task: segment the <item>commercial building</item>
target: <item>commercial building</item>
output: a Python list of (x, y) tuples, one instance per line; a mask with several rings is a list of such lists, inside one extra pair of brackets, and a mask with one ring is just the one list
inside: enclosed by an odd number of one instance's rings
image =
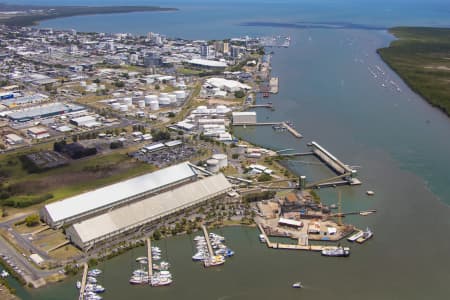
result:
[(232, 114), (233, 124), (235, 125), (244, 124), (255, 123), (257, 122), (256, 113), (257, 112), (233, 112)]
[(58, 228), (64, 225), (74, 223), (101, 213), (118, 206), (130, 203), (148, 196), (152, 194), (159, 193), (166, 190), (197, 179), (197, 174), (193, 168), (187, 163), (183, 163), (114, 184), (46, 205), (40, 212), (41, 219), (53, 228)]
[(122, 237), (129, 233), (141, 230), (154, 223), (177, 212), (200, 204), (211, 199), (224, 195), (231, 190), (232, 186), (228, 181), (223, 174), (218, 174), (190, 183), (160, 194), (123, 206), (86, 220), (74, 224), (66, 229), (66, 234), (69, 240), (78, 247), (84, 250), (88, 250), (96, 245)]
[(32, 127), (27, 129), (27, 134), (31, 136), (32, 138), (37, 139), (41, 139), (46, 138), (50, 136), (48, 131), (45, 127), (39, 126), (35, 126), (37, 127)]
[(192, 59), (188, 61), (187, 62), (187, 63), (194, 67), (202, 68), (207, 69), (218, 69), (222, 70), (226, 68), (227, 66), (226, 62), (212, 60), (202, 59)]

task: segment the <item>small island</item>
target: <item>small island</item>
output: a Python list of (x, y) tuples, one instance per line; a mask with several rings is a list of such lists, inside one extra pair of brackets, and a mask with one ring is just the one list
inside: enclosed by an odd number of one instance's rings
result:
[(399, 39), (393, 41), (388, 48), (379, 49), (378, 52), (382, 58), (393, 70), (397, 72), (410, 87), (432, 105), (439, 108), (445, 113), (450, 116), (450, 34), (450, 28), (432, 28), (410, 27), (398, 27), (388, 30)]
[(13, 5), (0, 3), (0, 24), (11, 26), (29, 26), (36, 25), (39, 21), (58, 18), (85, 15), (103, 14), (124, 13), (136, 12), (163, 11), (174, 11), (178, 9), (174, 8), (165, 8), (157, 6), (48, 6), (26, 5)]

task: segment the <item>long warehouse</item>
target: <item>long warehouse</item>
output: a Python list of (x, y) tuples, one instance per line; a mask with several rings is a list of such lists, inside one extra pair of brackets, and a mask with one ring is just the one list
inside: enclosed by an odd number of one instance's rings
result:
[(120, 235), (125, 236), (126, 233), (132, 230), (159, 220), (164, 217), (171, 215), (179, 211), (202, 203), (206, 201), (225, 194), (230, 191), (232, 187), (224, 175), (220, 173), (179, 187), (152, 197), (123, 206), (86, 220), (74, 224), (66, 229), (66, 235), (70, 241), (83, 250), (87, 250), (93, 247), (97, 244), (112, 240)]
[(53, 228), (58, 228), (64, 225), (71, 224), (103, 212), (112, 208), (138, 200), (148, 196), (180, 185), (197, 179), (197, 174), (189, 163), (182, 163), (170, 167), (101, 188), (46, 205), (40, 212), (41, 219)]

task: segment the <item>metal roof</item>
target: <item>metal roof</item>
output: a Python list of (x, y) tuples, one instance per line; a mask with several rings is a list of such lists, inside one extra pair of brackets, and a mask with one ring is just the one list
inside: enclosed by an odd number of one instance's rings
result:
[(111, 185), (107, 186), (53, 203), (46, 205), (44, 208), (50, 217), (53, 223), (59, 222), (100, 208), (109, 207), (122, 200), (147, 192), (196, 176), (196, 174), (187, 162), (176, 165)]
[(146, 223), (172, 213), (178, 210), (209, 199), (215, 196), (229, 191), (232, 186), (222, 173), (194, 182), (143, 200), (119, 207), (116, 209), (72, 225), (69, 230), (77, 235), (82, 243), (86, 243), (106, 236), (110, 236), (117, 232), (121, 232)]

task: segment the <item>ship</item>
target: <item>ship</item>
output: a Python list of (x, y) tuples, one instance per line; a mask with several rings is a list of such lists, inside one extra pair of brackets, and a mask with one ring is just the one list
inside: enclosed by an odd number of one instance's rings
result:
[(350, 255), (350, 249), (351, 248), (338, 246), (339, 247), (331, 247), (323, 248), (321, 252), (321, 254), (324, 256), (339, 257), (346, 257)]
[(303, 286), (302, 286), (301, 282), (296, 282), (292, 284), (292, 288), (303, 288)]

